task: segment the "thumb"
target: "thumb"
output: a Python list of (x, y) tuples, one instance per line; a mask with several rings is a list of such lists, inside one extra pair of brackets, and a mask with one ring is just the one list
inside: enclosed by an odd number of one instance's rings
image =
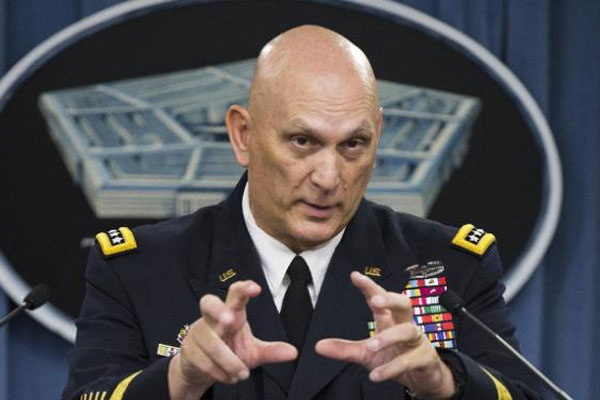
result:
[(257, 365), (268, 363), (273, 363), (291, 361), (297, 358), (298, 352), (294, 346), (285, 342), (268, 342), (257, 339), (257, 354), (258, 356)]
[(359, 341), (355, 341), (333, 338), (323, 339), (316, 343), (315, 350), (321, 356), (338, 360), (351, 362), (363, 365), (365, 364), (365, 340)]

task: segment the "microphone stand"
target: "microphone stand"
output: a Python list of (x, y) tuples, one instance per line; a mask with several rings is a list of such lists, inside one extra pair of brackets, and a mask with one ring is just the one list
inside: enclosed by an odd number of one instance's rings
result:
[(14, 309), (8, 314), (3, 318), (0, 321), (0, 328), (10, 321), (13, 318), (17, 315), (21, 313), (24, 309), (28, 308), (29, 304), (27, 303), (23, 303), (23, 304), (19, 306)]

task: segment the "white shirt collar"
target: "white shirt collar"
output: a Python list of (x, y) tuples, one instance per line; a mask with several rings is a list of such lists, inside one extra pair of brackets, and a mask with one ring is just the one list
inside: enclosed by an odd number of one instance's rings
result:
[[(289, 279), (286, 275), (286, 271), (296, 254), (284, 244), (268, 234), (257, 225), (251, 210), (249, 201), (248, 184), (247, 182), (242, 199), (242, 209), (245, 223), (252, 241), (257, 250), (268, 285), (278, 310), (280, 310), (285, 291), (289, 285)], [(326, 242), (314, 248), (305, 251), (300, 254), (306, 261), (312, 276), (313, 284), (309, 286), (309, 292), (314, 306), (321, 288), (331, 258), (345, 231), (345, 227), (342, 231)]]

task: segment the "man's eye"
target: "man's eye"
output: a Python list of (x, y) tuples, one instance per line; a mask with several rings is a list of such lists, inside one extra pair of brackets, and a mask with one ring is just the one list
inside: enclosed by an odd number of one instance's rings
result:
[(309, 145), (310, 143), (309, 139), (307, 137), (303, 136), (293, 136), (291, 140), (293, 144), (294, 144), (301, 147), (305, 147)]
[(363, 146), (364, 142), (363, 140), (359, 139), (351, 139), (346, 142), (346, 147), (349, 149), (356, 149)]

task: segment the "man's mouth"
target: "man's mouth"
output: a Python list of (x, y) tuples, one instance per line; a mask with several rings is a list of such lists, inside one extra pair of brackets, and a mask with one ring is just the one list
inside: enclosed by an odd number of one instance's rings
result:
[(335, 210), (336, 204), (325, 204), (313, 203), (306, 201), (302, 201), (302, 203), (309, 216), (320, 219), (324, 219), (328, 218), (332, 216)]

